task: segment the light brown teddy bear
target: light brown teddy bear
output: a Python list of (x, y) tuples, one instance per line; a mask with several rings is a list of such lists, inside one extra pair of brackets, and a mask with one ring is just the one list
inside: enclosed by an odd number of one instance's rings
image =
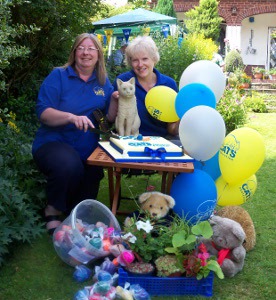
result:
[(226, 206), (217, 211), (216, 215), (226, 218), (232, 219), (233, 220), (239, 223), (242, 227), (246, 235), (245, 242), (244, 240), (243, 246), (246, 250), (247, 252), (251, 250), (255, 247), (256, 241), (256, 234), (254, 224), (249, 214), (245, 209), (240, 206)]
[(209, 253), (216, 256), (217, 260), (221, 267), (223, 274), (227, 277), (232, 277), (234, 276), (243, 269), (246, 251), (242, 245), (245, 238), (245, 234), (243, 229), (240, 224), (233, 220), (227, 218), (223, 218), (219, 216), (214, 216), (209, 220), (211, 227), (212, 225), (213, 233), (211, 239), (203, 239), (201, 240), (206, 246)]
[(144, 218), (148, 213), (153, 220), (159, 220), (159, 224), (163, 223), (165, 225), (169, 225), (173, 218), (174, 214), (172, 209), (175, 204), (175, 200), (171, 196), (158, 192), (154, 191), (152, 192), (146, 192), (140, 195), (138, 201), (140, 204), (141, 210), (133, 212), (130, 216), (127, 217), (124, 224), (127, 228), (131, 223), (131, 218), (139, 219)]

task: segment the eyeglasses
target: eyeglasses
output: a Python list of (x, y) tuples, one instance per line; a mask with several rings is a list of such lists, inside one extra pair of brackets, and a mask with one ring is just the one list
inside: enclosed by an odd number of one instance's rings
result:
[(94, 51), (98, 51), (99, 49), (92, 47), (85, 48), (84, 46), (79, 46), (75, 49), (80, 52), (84, 52), (85, 50), (89, 51), (87, 52), (90, 53)]

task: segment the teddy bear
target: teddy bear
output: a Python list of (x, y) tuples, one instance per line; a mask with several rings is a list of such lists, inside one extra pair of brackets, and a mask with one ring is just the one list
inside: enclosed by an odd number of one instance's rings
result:
[(135, 211), (125, 219), (124, 225), (127, 227), (131, 224), (131, 218), (139, 219), (143, 218), (148, 214), (152, 220), (158, 220), (158, 224), (160, 224), (168, 226), (173, 219), (174, 213), (172, 209), (175, 204), (175, 200), (171, 196), (155, 191), (150, 192), (146, 192), (140, 195), (138, 199), (140, 206), (141, 210)]
[(218, 216), (213, 216), (209, 221), (213, 231), (213, 236), (209, 239), (204, 239), (200, 240), (206, 245), (208, 251), (211, 255), (215, 255), (225, 277), (232, 277), (234, 276), (243, 269), (246, 252), (245, 248), (242, 245), (245, 239), (245, 233), (241, 225), (236, 221)]
[(254, 224), (249, 214), (243, 207), (239, 206), (226, 206), (216, 211), (216, 215), (227, 218), (231, 219), (239, 223), (242, 227), (244, 231), (246, 236), (243, 246), (247, 252), (251, 250), (255, 247), (256, 241), (256, 234)]

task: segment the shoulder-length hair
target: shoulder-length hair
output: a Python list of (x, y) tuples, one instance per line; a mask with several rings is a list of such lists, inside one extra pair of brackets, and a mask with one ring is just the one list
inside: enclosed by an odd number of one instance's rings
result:
[(153, 61), (155, 65), (157, 64), (160, 59), (160, 55), (159, 54), (158, 49), (153, 39), (149, 36), (138, 36), (133, 40), (131, 41), (126, 49), (126, 57), (127, 63), (130, 67), (131, 66), (131, 62), (133, 57), (138, 53), (142, 51), (145, 51)]
[(82, 33), (76, 37), (75, 41), (71, 49), (67, 63), (63, 66), (65, 68), (69, 66), (74, 66), (75, 64), (75, 53), (76, 49), (83, 40), (87, 38), (91, 39), (94, 43), (96, 47), (98, 50), (98, 61), (95, 66), (96, 70), (96, 76), (99, 81), (100, 84), (103, 85), (105, 84), (107, 76), (107, 73), (105, 65), (103, 50), (101, 43), (98, 38), (94, 34), (88, 33)]

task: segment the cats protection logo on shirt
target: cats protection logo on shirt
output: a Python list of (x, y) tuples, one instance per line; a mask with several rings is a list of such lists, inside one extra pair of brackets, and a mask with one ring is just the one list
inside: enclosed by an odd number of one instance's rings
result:
[(104, 90), (100, 87), (95, 87), (93, 90), (96, 95), (99, 96), (105, 96)]

